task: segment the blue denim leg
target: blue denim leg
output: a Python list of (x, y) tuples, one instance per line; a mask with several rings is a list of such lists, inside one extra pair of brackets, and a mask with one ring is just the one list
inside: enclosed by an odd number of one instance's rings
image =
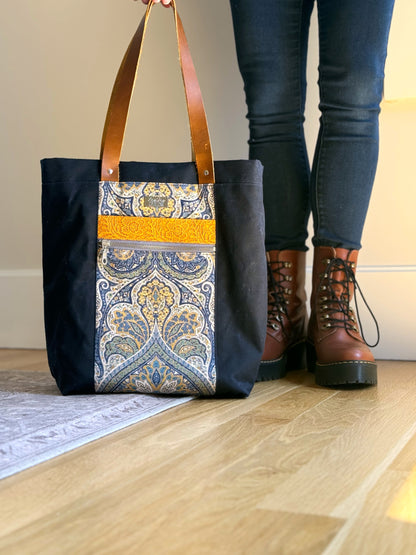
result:
[(309, 193), (310, 168), (306, 150), (303, 127), (306, 89), (306, 56), (310, 16), (314, 0), (270, 0), (261, 3), (251, 0), (231, 0), (231, 4), (239, 66), (244, 82), (250, 131), (249, 146), (249, 157), (261, 160), (264, 166), (264, 201), (266, 216), (266, 250), (291, 248), (306, 251), (307, 223), (310, 214)]
[(387, 43), (394, 0), (318, 0), (319, 37), (320, 47), (319, 77), (321, 118), (320, 129), (311, 178), (311, 197), (314, 225), (313, 245), (319, 245), (359, 249), (363, 229), (377, 166), (379, 141), (378, 122), (382, 96)]
[(359, 249), (378, 158), (378, 118), (382, 93), (387, 42), (394, 0), (317, 0), (320, 32), (320, 57), (319, 74), (321, 123), (311, 176), (306, 152), (303, 129), (306, 88), (306, 63), (309, 22), (314, 0), (230, 0), (232, 11), (239, 67), (244, 81), (250, 130), (249, 155), (262, 161), (264, 168), (264, 197), (266, 217), (266, 249), (305, 249), (310, 202), (314, 221), (314, 244)]

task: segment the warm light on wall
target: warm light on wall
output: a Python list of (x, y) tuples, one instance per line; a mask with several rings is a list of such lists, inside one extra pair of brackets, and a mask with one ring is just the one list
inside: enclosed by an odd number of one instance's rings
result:
[(399, 491), (388, 511), (387, 516), (393, 519), (411, 523), (416, 523), (416, 465), (410, 475)]
[(386, 74), (384, 88), (384, 96), (386, 100), (394, 100), (406, 98), (416, 97), (416, 46), (415, 35), (416, 13), (416, 3), (412, 0), (396, 0), (390, 34), (386, 67)]

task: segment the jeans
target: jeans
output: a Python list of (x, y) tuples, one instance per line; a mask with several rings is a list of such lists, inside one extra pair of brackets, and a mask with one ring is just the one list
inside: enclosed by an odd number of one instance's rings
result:
[(303, 126), (306, 95), (306, 67), (309, 27), (314, 0), (230, 0), (239, 66), (244, 83), (249, 121), (249, 156), (260, 160), (264, 166), (264, 201), (266, 216), (266, 250), (283, 249), (306, 250), (307, 224), (312, 210), (314, 228), (313, 245), (359, 249), (377, 165), (379, 144), (378, 121), (382, 96), (387, 45), (394, 0), (317, 0), (319, 27), (319, 50), (320, 128), (311, 171), (306, 149)]

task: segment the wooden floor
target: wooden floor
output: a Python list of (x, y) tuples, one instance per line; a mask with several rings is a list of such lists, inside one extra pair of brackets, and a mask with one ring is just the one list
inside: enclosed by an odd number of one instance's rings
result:
[[(270, 554), (414, 555), (416, 551), (416, 363), (379, 362), (379, 387), (360, 390), (340, 391), (315, 387), (312, 376), (304, 372), (293, 373), (281, 381), (256, 384), (250, 399), (192, 401), (9, 478), (0, 481), (0, 553), (8, 554)], [(45, 353), (38, 351), (0, 351), (0, 369), (47, 371)]]

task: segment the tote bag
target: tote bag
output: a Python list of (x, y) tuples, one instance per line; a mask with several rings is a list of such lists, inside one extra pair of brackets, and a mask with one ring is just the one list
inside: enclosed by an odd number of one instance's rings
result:
[(265, 341), (267, 300), (261, 163), (253, 160), (213, 162), (206, 118), (200, 90), (181, 21), (173, 0), (171, 7), (173, 11), (190, 125), (194, 161), (181, 163), (120, 162), (121, 149), (144, 36), (153, 2), (149, 1), (145, 14), (127, 50), (115, 82), (104, 128), (100, 160), (57, 158), (42, 160), (42, 208), (45, 329), (50, 370), (63, 394), (110, 393), (128, 392), (206, 396), (248, 396), (255, 381)]

